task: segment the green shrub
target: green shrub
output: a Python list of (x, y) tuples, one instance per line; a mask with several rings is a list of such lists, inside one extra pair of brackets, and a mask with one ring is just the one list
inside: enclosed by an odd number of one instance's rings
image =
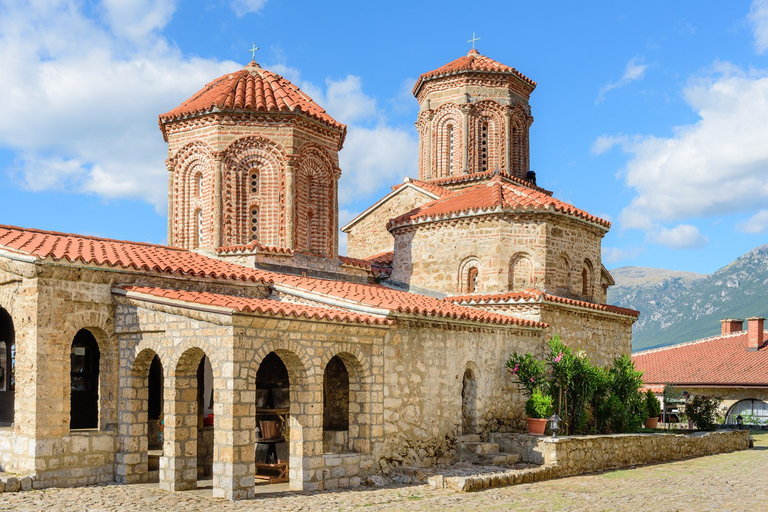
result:
[(655, 418), (659, 416), (661, 412), (661, 406), (659, 401), (654, 394), (649, 388), (645, 395), (645, 406), (648, 419), (649, 418)]
[(530, 397), (535, 390), (540, 388), (546, 384), (546, 371), (544, 362), (536, 359), (529, 352), (524, 355), (515, 353), (510, 356), (505, 365), (509, 372), (516, 378), (523, 389), (525, 396)]
[(710, 431), (717, 429), (717, 418), (722, 397), (699, 395), (695, 395), (688, 404), (686, 404), (685, 410), (686, 414), (693, 422), (696, 428), (701, 430)]
[(535, 389), (525, 404), (525, 409), (527, 417), (532, 418), (548, 418), (552, 415), (553, 409), (553, 401), (552, 397), (546, 394), (539, 389)]

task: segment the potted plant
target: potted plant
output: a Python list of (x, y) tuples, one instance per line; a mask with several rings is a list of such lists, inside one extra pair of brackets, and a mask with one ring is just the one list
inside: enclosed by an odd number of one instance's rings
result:
[(661, 408), (660, 403), (651, 389), (647, 389), (645, 396), (645, 407), (647, 416), (645, 420), (645, 428), (656, 428), (658, 423), (658, 418), (661, 412)]
[(525, 409), (527, 418), (529, 434), (534, 435), (543, 435), (545, 430), (548, 419), (552, 414), (553, 410), (553, 398), (540, 390), (542, 389), (536, 388), (532, 393), (525, 405)]

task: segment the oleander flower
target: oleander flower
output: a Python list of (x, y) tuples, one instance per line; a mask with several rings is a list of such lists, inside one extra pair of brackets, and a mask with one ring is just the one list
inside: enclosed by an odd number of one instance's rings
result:
[(554, 360), (555, 363), (559, 363), (561, 360), (563, 356), (563, 354), (561, 351), (556, 358)]

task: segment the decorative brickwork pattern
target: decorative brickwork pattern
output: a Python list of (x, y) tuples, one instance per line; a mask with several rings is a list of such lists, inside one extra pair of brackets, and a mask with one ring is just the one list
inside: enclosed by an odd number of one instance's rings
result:
[[(189, 249), (206, 246), (212, 243), (213, 219), (213, 159), (211, 151), (207, 144), (200, 142), (193, 142), (181, 149), (176, 155), (173, 176), (174, 190), (173, 195), (175, 199), (172, 210), (173, 228), (172, 245)], [(202, 230), (203, 238), (199, 240), (198, 231), (198, 211), (202, 216)]]

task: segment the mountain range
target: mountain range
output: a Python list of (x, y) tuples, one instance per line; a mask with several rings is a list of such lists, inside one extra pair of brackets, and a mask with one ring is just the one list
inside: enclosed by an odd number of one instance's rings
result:
[(641, 314), (633, 329), (632, 351), (643, 350), (685, 342), (720, 334), (720, 320), (724, 318), (745, 318), (753, 316), (768, 317), (768, 244), (756, 248), (712, 274), (707, 275), (688, 272), (640, 267), (622, 267), (610, 271), (617, 284), (609, 288), (607, 303), (639, 310)]

